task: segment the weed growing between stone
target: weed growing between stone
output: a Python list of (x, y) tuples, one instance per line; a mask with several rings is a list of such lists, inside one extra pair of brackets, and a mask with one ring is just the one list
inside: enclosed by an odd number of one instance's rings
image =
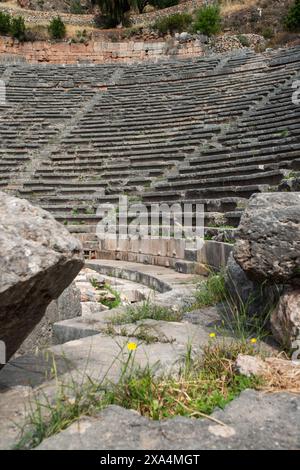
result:
[(124, 324), (135, 323), (142, 320), (148, 319), (168, 321), (182, 321), (182, 314), (179, 310), (166, 307), (158, 305), (153, 303), (148, 299), (142, 303), (136, 306), (128, 306), (124, 313), (119, 314), (111, 318), (111, 324)]
[(234, 287), (235, 293), (231, 294), (226, 287), (225, 276), (223, 272), (217, 274), (211, 273), (208, 277), (206, 281), (202, 282), (196, 290), (195, 295), (195, 301), (188, 310), (195, 310), (214, 305), (219, 304), (219, 310), (221, 318), (221, 324), (218, 328), (223, 334), (230, 333), (236, 338), (245, 342), (252, 338), (259, 340), (266, 338), (270, 333), (268, 326), (271, 313), (275, 305), (269, 308), (262, 314), (249, 314), (255, 299), (250, 295), (245, 302), (239, 295), (238, 289)]
[(99, 302), (110, 309), (117, 308), (122, 302), (121, 297), (118, 291), (112, 288), (111, 284), (106, 283), (103, 285), (99, 284), (99, 282), (95, 279), (91, 279), (90, 281), (92, 286), (98, 291), (101, 292), (105, 292), (105, 291), (111, 294), (112, 294), (113, 299), (103, 297)]
[(238, 306), (229, 295), (223, 304), (222, 308), (220, 310), (222, 321), (222, 325), (218, 328), (222, 333), (229, 332), (236, 338), (246, 342), (253, 338), (258, 341), (261, 341), (267, 338), (271, 334), (269, 328), (269, 321), (271, 313), (270, 309), (263, 315), (249, 315), (249, 308), (251, 304), (251, 298), (246, 302), (240, 301)]
[(190, 346), (187, 351), (182, 365), (178, 373), (158, 376), (157, 372), (158, 366), (141, 368), (135, 365), (135, 353), (138, 346), (134, 343), (127, 343), (127, 350), (121, 349), (120, 354), (112, 361), (111, 368), (116, 361), (121, 361), (121, 369), (118, 383), (112, 383), (106, 380), (109, 370), (100, 383), (89, 377), (80, 383), (73, 380), (67, 384), (59, 384), (57, 376), (57, 390), (56, 395), (52, 401), (44, 394), (39, 394), (31, 405), (20, 440), (16, 448), (21, 449), (27, 449), (37, 447), (42, 440), (63, 430), (83, 416), (93, 416), (107, 406), (113, 404), (138, 411), (142, 415), (154, 420), (170, 418), (178, 415), (197, 418), (206, 417), (217, 407), (222, 408), (247, 388), (257, 388), (263, 383), (259, 377), (245, 377), (237, 374), (234, 369), (233, 364), (239, 353), (249, 353), (254, 354), (255, 349), (244, 344), (220, 345), (211, 341), (204, 350), (201, 358), (193, 359)]
[(132, 337), (146, 344), (151, 344), (160, 342), (161, 343), (173, 343), (176, 339), (169, 338), (161, 333), (157, 333), (154, 328), (150, 325), (146, 325), (142, 324), (137, 326), (133, 331), (128, 331), (126, 326), (122, 326), (121, 328), (118, 328), (114, 325), (109, 323), (101, 332), (107, 335), (114, 337), (119, 335), (127, 337)]
[[(187, 351), (184, 365), (177, 376), (156, 377), (150, 367), (140, 370), (136, 370), (134, 375), (126, 377), (122, 384), (118, 384), (111, 392), (110, 402), (128, 409), (135, 409), (142, 415), (155, 420), (159, 420), (176, 416), (197, 417), (205, 417), (213, 412), (215, 408), (222, 408), (247, 388), (256, 388), (262, 381), (256, 377), (247, 377), (239, 375), (234, 372), (233, 363), (240, 352), (250, 349), (244, 345), (225, 347), (210, 344), (205, 348), (203, 359), (192, 360), (191, 349)], [(209, 362), (212, 356), (215, 362)]]
[(36, 447), (46, 438), (58, 433), (66, 428), (83, 416), (91, 416), (110, 404), (108, 400), (107, 389), (111, 386), (107, 380), (108, 373), (115, 364), (120, 360), (122, 365), (119, 382), (121, 382), (126, 374), (132, 374), (134, 361), (134, 348), (130, 349), (132, 343), (128, 343), (128, 352), (126, 358), (124, 348), (120, 348), (120, 353), (114, 358), (100, 382), (97, 382), (86, 374), (86, 370), (88, 363), (88, 358), (85, 369), (82, 374), (82, 380), (75, 380), (70, 372), (69, 382), (60, 382), (56, 366), (55, 358), (53, 356), (53, 366), (52, 374), (55, 378), (56, 384), (55, 396), (51, 398), (42, 390), (36, 392), (34, 399), (30, 403), (27, 412), (27, 419), (25, 424), (21, 430), (21, 437), (14, 449), (28, 449)]
[(195, 293), (195, 302), (192, 304), (191, 309), (197, 309), (209, 306), (214, 305), (225, 300), (226, 296), (225, 280), (224, 273), (221, 272), (217, 274), (212, 273), (208, 276), (207, 280), (200, 283)]
[(114, 300), (103, 299), (102, 298), (101, 303), (106, 306), (110, 309), (117, 308), (121, 303), (121, 298), (119, 293), (108, 284), (105, 284), (105, 289), (112, 294), (115, 298)]

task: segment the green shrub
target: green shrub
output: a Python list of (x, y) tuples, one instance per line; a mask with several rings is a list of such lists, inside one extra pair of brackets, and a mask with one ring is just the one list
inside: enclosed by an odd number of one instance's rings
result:
[(182, 32), (187, 30), (190, 28), (192, 21), (192, 16), (186, 13), (176, 13), (176, 14), (164, 17), (157, 21), (155, 23), (152, 28), (156, 30), (161, 34), (173, 33), (178, 32)]
[(221, 27), (221, 18), (220, 9), (218, 5), (209, 5), (211, 6), (206, 6), (197, 11), (194, 26), (195, 31), (198, 31), (209, 36), (216, 34), (220, 31)]
[(195, 291), (195, 301), (192, 307), (194, 309), (214, 305), (218, 303), (223, 301), (226, 297), (225, 278), (222, 272), (217, 274), (211, 273), (205, 281), (202, 281)]
[(74, 14), (78, 14), (79, 15), (84, 13), (84, 10), (81, 4), (80, 0), (72, 0), (71, 4), (70, 5), (70, 13)]
[(26, 29), (24, 19), (23, 17), (19, 16), (20, 17), (12, 18), (11, 21), (10, 28), (10, 32), (12, 37), (22, 41), (25, 39)]
[(290, 31), (296, 31), (294, 32), (300, 31), (300, 0), (295, 0), (295, 3), (290, 8), (287, 15), (284, 20), (285, 27)]
[(159, 9), (162, 9), (177, 5), (178, 5), (179, 1), (180, 0), (151, 0), (149, 1), (150, 5), (151, 5)]
[(266, 39), (272, 39), (274, 36), (274, 32), (273, 28), (269, 27), (265, 28), (262, 32), (263, 37)]
[(57, 17), (52, 19), (49, 25), (48, 30), (51, 37), (51, 38), (56, 39), (61, 39), (65, 37), (66, 33), (66, 29), (65, 25), (62, 20), (58, 15)]
[(10, 31), (11, 19), (10, 15), (2, 12), (0, 12), (0, 33), (4, 34), (8, 34)]
[(248, 38), (246, 37), (248, 36), (242, 35), (238, 35), (237, 38), (238, 38), (240, 42), (243, 47), (250, 47), (250, 43)]

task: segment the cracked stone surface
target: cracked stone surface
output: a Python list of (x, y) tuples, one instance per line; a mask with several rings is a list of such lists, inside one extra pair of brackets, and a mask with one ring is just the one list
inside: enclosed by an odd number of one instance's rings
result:
[(143, 449), (171, 450), (220, 449), (300, 449), (300, 396), (283, 393), (269, 395), (251, 390), (247, 390), (227, 406), (224, 411), (218, 410), (211, 415), (211, 419), (191, 419), (179, 417), (162, 421), (151, 421), (134, 411), (115, 406), (110, 406), (93, 418), (84, 418), (59, 434), (46, 439), (37, 449), (42, 450), (59, 449), (101, 450), (126, 449), (130, 450)]
[(0, 338), (6, 345), (6, 359), (8, 360), (18, 349), (29, 334), (42, 318), (48, 306), (53, 299), (57, 299), (74, 278), (83, 266), (84, 262), (81, 243), (71, 235), (62, 225), (58, 223), (50, 213), (32, 205), (27, 200), (16, 198), (1, 191), (0, 223)]

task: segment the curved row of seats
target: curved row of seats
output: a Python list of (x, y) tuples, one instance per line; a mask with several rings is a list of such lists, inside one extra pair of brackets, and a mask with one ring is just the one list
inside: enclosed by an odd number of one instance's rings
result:
[[(120, 194), (143, 200), (147, 205), (160, 202), (181, 202), (204, 203), (206, 210), (205, 226), (218, 230), (237, 226), (246, 199), (256, 191), (267, 190), (288, 175), (300, 154), (300, 107), (292, 102), (293, 82), (300, 78), (300, 48), (256, 54), (250, 51), (204, 58), (177, 60), (132, 65), (74, 66), (43, 66), (17, 65), (10, 68), (7, 86), (8, 105), (0, 108), (0, 186), (9, 191), (13, 191), (50, 211), (72, 231), (80, 232), (89, 249), (96, 239), (92, 234), (99, 219), (96, 211), (99, 204), (105, 202), (117, 202)], [(0, 66), (0, 78), (7, 70), (5, 66)]]

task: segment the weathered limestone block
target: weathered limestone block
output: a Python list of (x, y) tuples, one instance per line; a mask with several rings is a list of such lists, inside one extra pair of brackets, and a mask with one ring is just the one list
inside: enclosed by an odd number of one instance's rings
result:
[(266, 369), (266, 365), (262, 359), (261, 358), (257, 356), (253, 356), (249, 355), (239, 354), (236, 360), (234, 365), (236, 370), (240, 375), (244, 375), (248, 377), (255, 375), (261, 375)]
[(281, 287), (268, 285), (265, 283), (261, 283), (250, 280), (247, 275), (238, 264), (231, 253), (228, 259), (225, 276), (226, 289), (228, 293), (229, 300), (233, 302), (240, 310), (246, 313), (250, 316), (256, 316), (260, 315), (267, 316), (277, 303), (282, 289)]
[(84, 259), (80, 242), (71, 236), (68, 231), (47, 212), (31, 205), (28, 201), (16, 198), (0, 192), (1, 203), (0, 210), (0, 339), (6, 343), (7, 360), (15, 353), (29, 334), (40, 321), (51, 301), (58, 298), (79, 272), (84, 263)]
[(282, 296), (276, 308), (271, 315), (271, 323), (272, 331), (275, 337), (283, 346), (291, 348), (293, 343), (297, 338), (300, 339), (300, 288), (292, 289), (294, 288), (288, 288)]
[(300, 285), (300, 193), (261, 193), (252, 196), (246, 209), (242, 216), (238, 231), (236, 244), (234, 250), (234, 257), (250, 279), (257, 281), (262, 281), (266, 280), (271, 283)]
[(76, 286), (75, 282), (72, 282), (63, 292), (59, 297), (51, 302), (47, 308), (45, 314), (39, 323), (35, 327), (33, 331), (29, 335), (18, 350), (18, 354), (21, 354), (35, 351), (37, 347), (40, 349), (48, 346), (52, 344), (53, 334), (53, 324), (60, 321), (74, 318), (82, 315), (82, 306), (81, 302), (80, 291)]

